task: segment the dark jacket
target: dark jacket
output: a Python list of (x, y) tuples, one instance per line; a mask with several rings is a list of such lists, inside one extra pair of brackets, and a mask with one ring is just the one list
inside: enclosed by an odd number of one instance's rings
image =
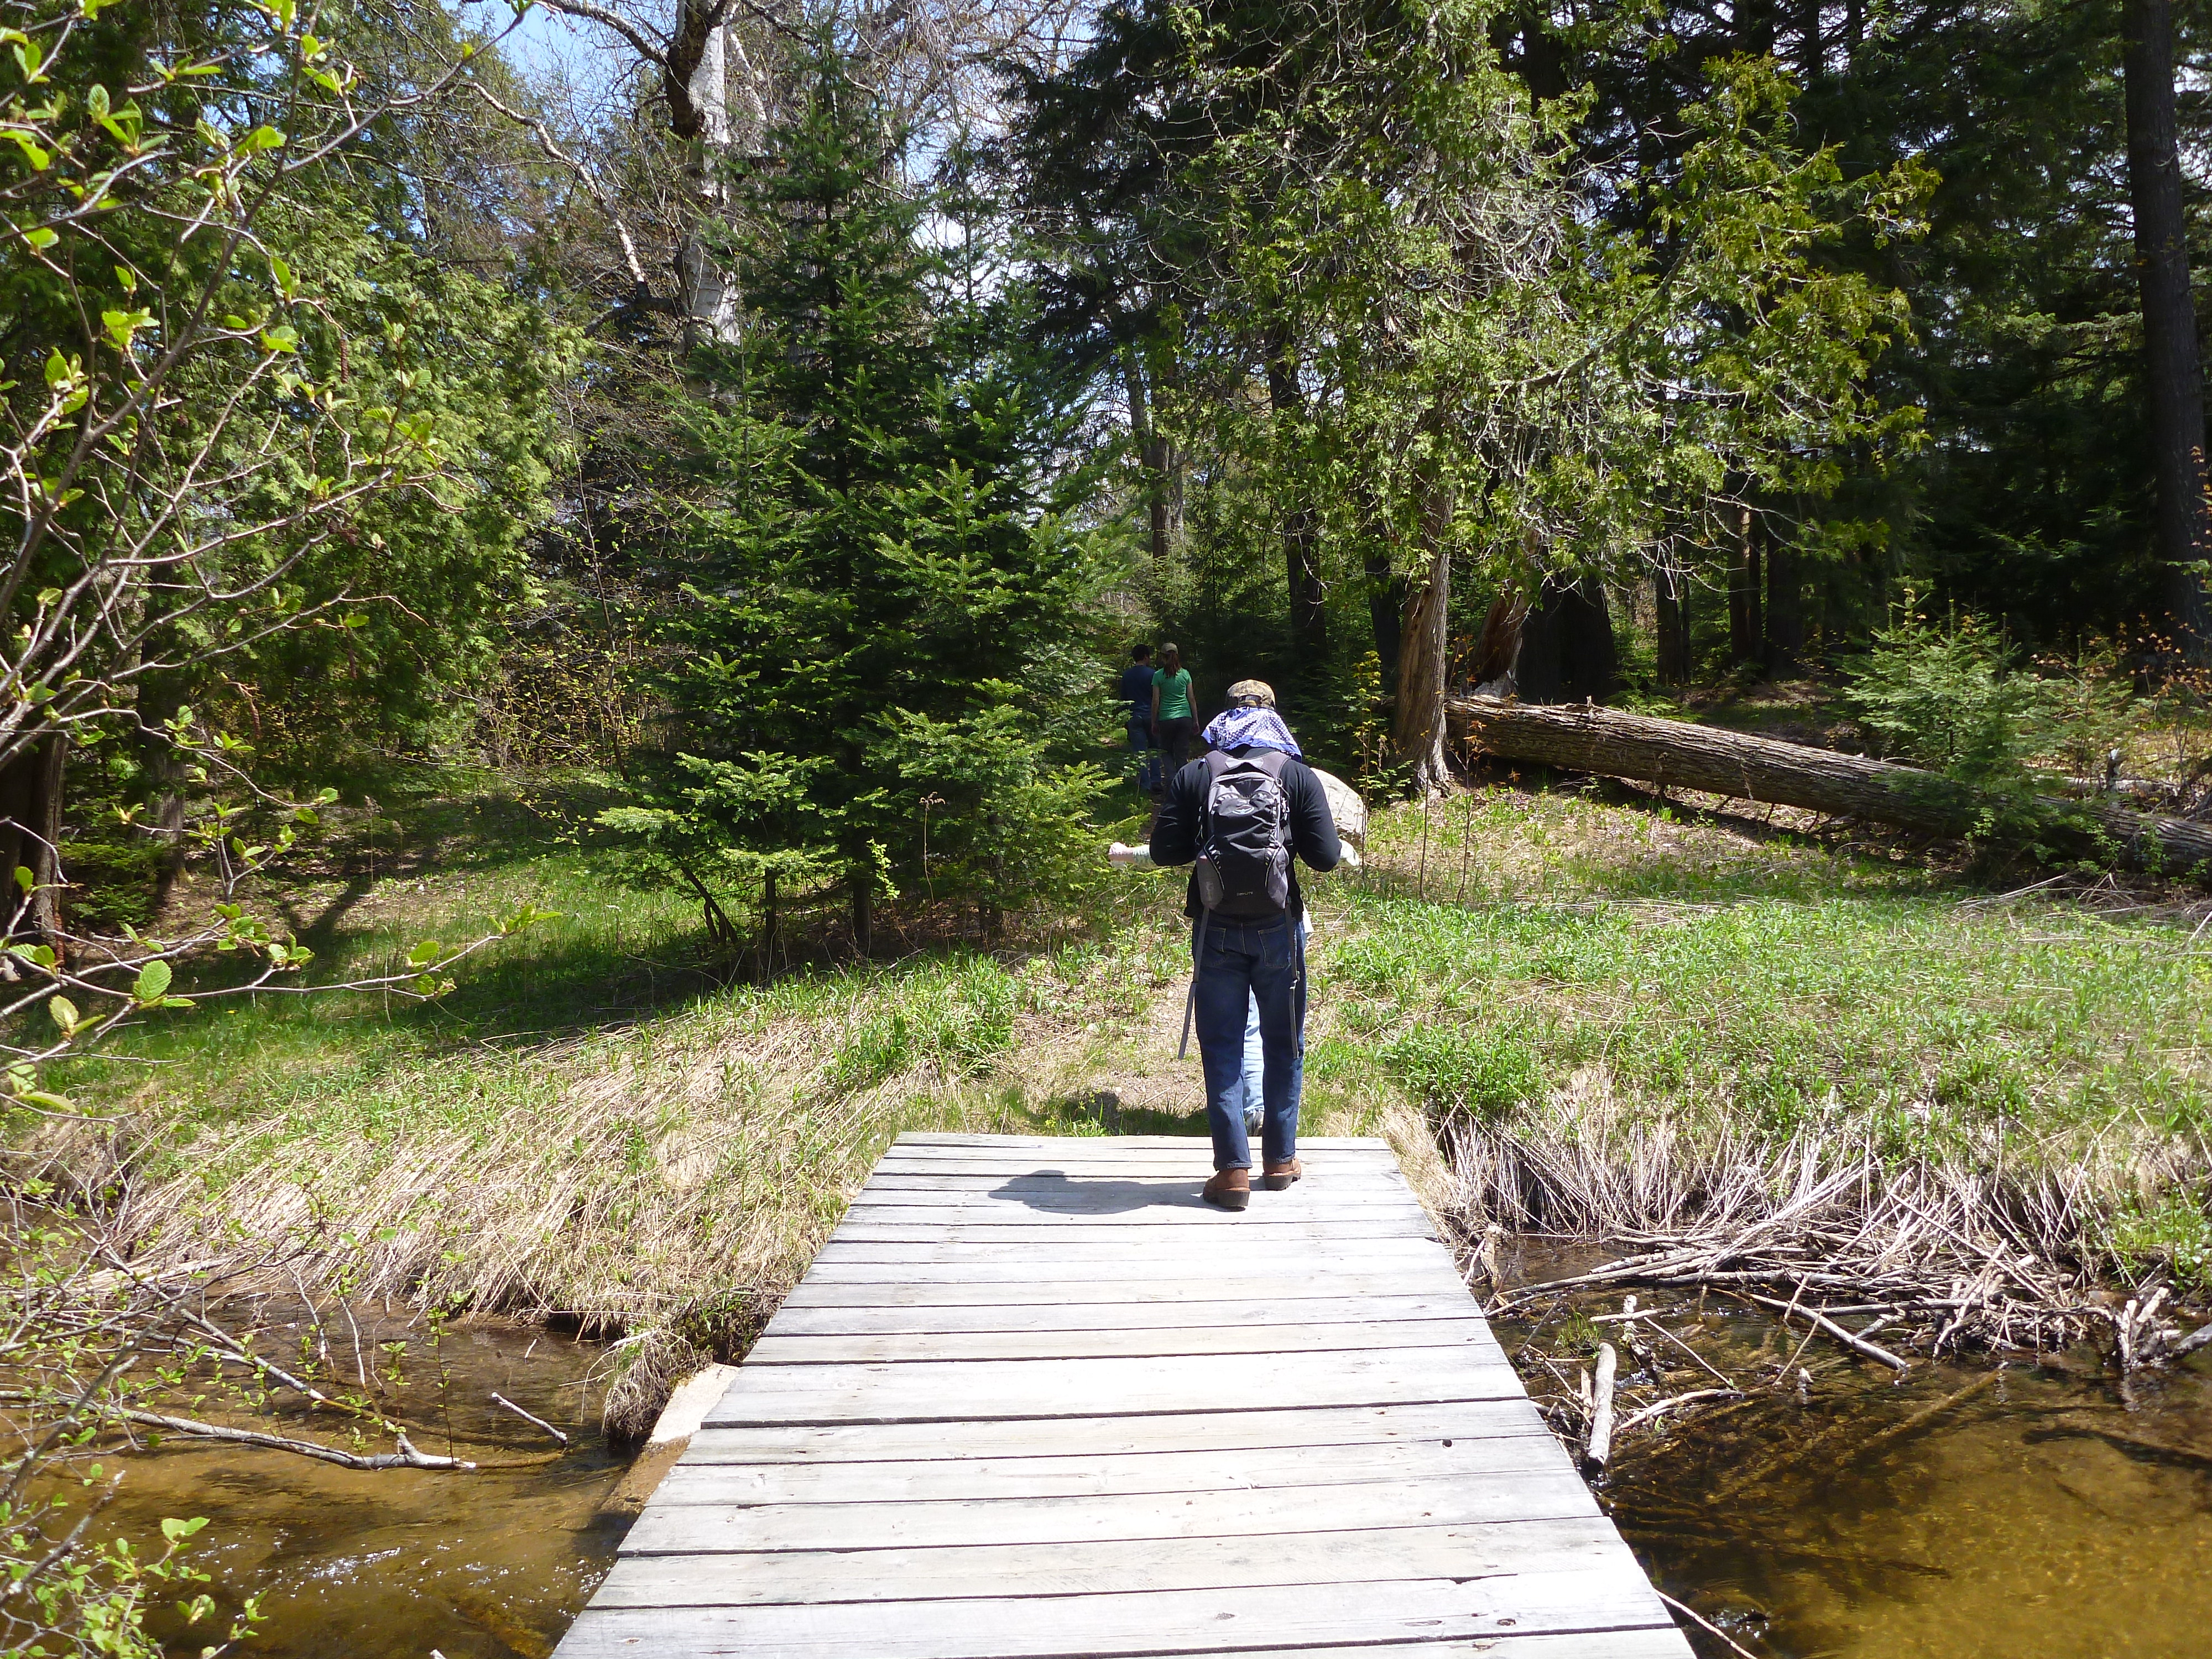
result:
[[(1299, 915), (1304, 908), (1296, 875), (1296, 862), (1301, 860), (1317, 872), (1331, 870), (1340, 861), (1341, 848), (1323, 786), (1311, 769), (1297, 759), (1287, 759), (1279, 775), (1289, 805), (1288, 842), (1294, 857), (1290, 876), (1289, 915)], [(1203, 816), (1208, 788), (1208, 766), (1202, 757), (1182, 767), (1170, 781), (1151, 837), (1150, 854), (1155, 865), (1171, 866), (1194, 862), (1204, 842)], [(1186, 914), (1194, 919), (1204, 914), (1194, 872), (1187, 896)], [(1247, 749), (1231, 751), (1239, 757), (1260, 751)]]

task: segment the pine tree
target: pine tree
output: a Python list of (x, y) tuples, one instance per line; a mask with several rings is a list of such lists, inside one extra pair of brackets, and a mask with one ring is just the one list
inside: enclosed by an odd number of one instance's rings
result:
[(1057, 687), (1097, 564), (1068, 518), (1091, 481), (1063, 461), (1078, 411), (1073, 377), (1025, 346), (1022, 293), (1012, 283), (963, 282), (935, 243), (937, 203), (898, 184), (896, 139), (882, 109), (824, 55), (802, 106), (732, 181), (734, 228), (726, 258), (744, 296), (740, 343), (700, 358), (703, 390), (686, 412), (710, 495), (696, 522), (679, 666), (669, 684), (681, 752), (672, 791), (653, 805), (610, 815), (676, 855), (721, 931), (718, 876), (757, 884), (771, 931), (778, 890), (828, 878), (846, 886), (856, 945), (869, 949), (876, 901), (915, 877), (927, 893), (988, 888), (987, 915), (1063, 874), (1097, 771), (1054, 763), (1054, 741), (1083, 714)]

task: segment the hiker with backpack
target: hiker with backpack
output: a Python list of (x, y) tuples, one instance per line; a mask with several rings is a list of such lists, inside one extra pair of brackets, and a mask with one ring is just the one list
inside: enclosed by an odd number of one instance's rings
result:
[(1294, 857), (1318, 872), (1335, 868), (1342, 852), (1324, 786), (1304, 760), (1265, 684), (1246, 679), (1230, 688), (1230, 708), (1205, 731), (1212, 750), (1173, 774), (1150, 839), (1150, 861), (1164, 866), (1194, 863), (1185, 908), (1194, 923), (1194, 978), (1188, 1022), (1195, 1024), (1205, 1076), (1215, 1174), (1202, 1191), (1206, 1202), (1238, 1212), (1249, 1206), (1252, 1158), (1242, 1106), (1244, 1035), (1248, 1007), (1257, 1005), (1263, 1059), (1261, 1185), (1269, 1191), (1285, 1190), (1303, 1174), (1296, 1152), (1298, 1067), (1306, 995), (1302, 929), (1304, 905), (1292, 864)]

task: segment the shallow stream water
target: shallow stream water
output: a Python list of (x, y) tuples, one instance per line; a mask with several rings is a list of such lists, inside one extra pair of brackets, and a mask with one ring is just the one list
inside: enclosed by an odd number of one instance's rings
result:
[[(2118, 1383), (2087, 1352), (2008, 1365), (1917, 1366), (1900, 1387), (1885, 1370), (1815, 1345), (1803, 1353), (1811, 1386), (1769, 1388), (1657, 1437), (1630, 1435), (1601, 1496), (1660, 1587), (1698, 1610), (1759, 1659), (2180, 1658), (2212, 1653), (2212, 1368), (2202, 1355), (2181, 1369)], [(404, 1412), (424, 1451), (456, 1450), (485, 1465), (473, 1473), (351, 1472), (280, 1453), (191, 1445), (132, 1458), (117, 1518), (149, 1533), (162, 1515), (210, 1516), (200, 1559), (227, 1609), (246, 1589), (261, 1588), (269, 1622), (240, 1652), (271, 1659), (498, 1659), (547, 1655), (613, 1559), (625, 1522), (599, 1514), (623, 1467), (599, 1440), (581, 1382), (597, 1351), (556, 1334), (491, 1324), (450, 1328), (434, 1353), (410, 1352)], [(1798, 1345), (1764, 1318), (1711, 1302), (1669, 1323), (1717, 1365), (1747, 1384)], [(489, 1402), (495, 1390), (571, 1432), (568, 1451)], [(1498, 1328), (1510, 1352), (1529, 1331), (1510, 1319)], [(1708, 1659), (1729, 1650), (1702, 1634), (1692, 1638)], [(173, 1651), (198, 1650), (179, 1627)], [(1698, 1384), (1677, 1372), (1668, 1392)]]
[[(598, 1515), (625, 1467), (597, 1433), (597, 1390), (581, 1385), (599, 1350), (552, 1333), (495, 1323), (453, 1325), (432, 1347), (419, 1328), (374, 1321), (365, 1309), (358, 1316), (374, 1374), (384, 1340), (410, 1339), (400, 1388), (384, 1379), (384, 1407), (410, 1425), (410, 1439), (426, 1454), (453, 1454), (478, 1462), (476, 1471), (351, 1470), (278, 1451), (183, 1443), (128, 1459), (125, 1482), (106, 1519), (139, 1537), (155, 1536), (161, 1517), (209, 1517), (194, 1554), (227, 1620), (242, 1595), (258, 1589), (268, 1620), (237, 1652), (263, 1659), (544, 1659), (611, 1564), (626, 1522)], [(167, 1612), (149, 1623), (177, 1654), (197, 1654), (208, 1625), (189, 1631)], [(495, 1392), (569, 1433), (568, 1449), (491, 1402)], [(289, 1417), (276, 1431), (343, 1443), (327, 1420)]]
[[(2176, 1369), (2118, 1380), (2088, 1349), (1990, 1363), (1914, 1366), (1903, 1380), (1818, 1338), (1791, 1364), (1804, 1333), (1714, 1297), (1666, 1323), (1752, 1396), (1696, 1415), (1657, 1437), (1638, 1430), (1622, 1442), (1599, 1496), (1656, 1583), (1761, 1659), (2183, 1659), (2212, 1653), (2212, 1366), (2202, 1354)], [(1502, 1319), (1496, 1328), (1510, 1354), (1531, 1334), (1528, 1322)], [(1666, 1395), (1712, 1383), (1687, 1368), (1669, 1371)], [(1693, 1633), (1702, 1656), (1729, 1653), (1722, 1641)], [(1620, 1306), (1617, 1297), (1583, 1299), (1585, 1312)]]

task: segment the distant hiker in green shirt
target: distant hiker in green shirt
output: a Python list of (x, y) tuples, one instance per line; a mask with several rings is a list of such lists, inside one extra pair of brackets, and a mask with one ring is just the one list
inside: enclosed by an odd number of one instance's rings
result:
[(1171, 642), (1162, 645), (1152, 684), (1152, 726), (1155, 744), (1166, 753), (1166, 773), (1170, 776), (1185, 763), (1197, 730), (1190, 673), (1182, 665), (1177, 646)]

